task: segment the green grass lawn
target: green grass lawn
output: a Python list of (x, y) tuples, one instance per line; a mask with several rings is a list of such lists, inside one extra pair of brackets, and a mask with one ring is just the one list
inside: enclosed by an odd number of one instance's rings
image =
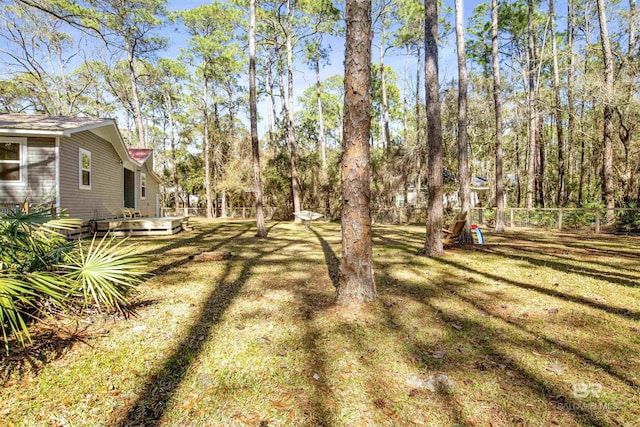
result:
[[(32, 347), (0, 356), (0, 423), (4, 426), (113, 426), (136, 425), (191, 426), (387, 426), (420, 425), (505, 426), (640, 425), (640, 237), (523, 231), (485, 235), (488, 245), (449, 249), (443, 257), (431, 259), (417, 255), (424, 238), (424, 226), (374, 226), (374, 262), (379, 301), (359, 308), (336, 306), (334, 299), (340, 249), (340, 224), (315, 223), (311, 232), (293, 223), (269, 223), (269, 239), (256, 240), (253, 222), (195, 221), (195, 230), (172, 236), (129, 240), (146, 256), (155, 275), (139, 288), (137, 315), (127, 319), (95, 314), (63, 321), (63, 332), (51, 329), (51, 320), (35, 327)], [(216, 249), (232, 251), (231, 261), (188, 261), (188, 255)]]

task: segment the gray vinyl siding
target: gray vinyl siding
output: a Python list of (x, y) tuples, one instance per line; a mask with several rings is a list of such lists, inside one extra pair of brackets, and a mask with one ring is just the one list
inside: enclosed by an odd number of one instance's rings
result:
[(32, 203), (43, 205), (48, 205), (55, 201), (56, 193), (55, 159), (56, 153), (55, 138), (41, 138), (29, 137), (27, 143), (27, 178), (30, 194), (30, 199)]
[(29, 137), (27, 140), (27, 153), (26, 158), (27, 162), (25, 171), (26, 179), (23, 183), (15, 184), (4, 184), (0, 183), (0, 205), (5, 205), (22, 204), (27, 196), (30, 204), (45, 206), (50, 204), (55, 201), (56, 185), (55, 178), (55, 157), (56, 153), (55, 142), (55, 138)]
[[(159, 185), (151, 175), (148, 163), (151, 161), (150, 157), (136, 172), (136, 207), (144, 217), (152, 217), (156, 216), (156, 195), (159, 194)], [(146, 174), (146, 196), (144, 200), (141, 197), (140, 177), (142, 172)]]
[[(61, 208), (66, 210), (70, 217), (85, 219), (100, 219), (117, 217), (121, 215), (121, 209), (123, 205), (123, 187), (124, 183), (123, 168), (120, 158), (111, 143), (88, 131), (71, 135), (71, 137), (60, 137), (60, 202)], [(81, 189), (79, 178), (79, 148), (91, 152), (91, 189)]]

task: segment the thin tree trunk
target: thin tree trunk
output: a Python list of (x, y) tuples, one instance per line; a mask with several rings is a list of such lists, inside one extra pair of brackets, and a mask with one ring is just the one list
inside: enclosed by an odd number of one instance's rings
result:
[(536, 196), (537, 206), (544, 208), (545, 206), (544, 177), (546, 162), (546, 157), (545, 146), (546, 148), (545, 140), (544, 125), (541, 111), (537, 111), (538, 136), (536, 144), (538, 149), (536, 163), (537, 161), (536, 170)]
[(321, 92), (320, 67), (319, 51), (318, 55), (315, 59), (315, 63), (314, 64), (315, 68), (316, 82), (316, 91), (317, 101), (319, 134), (318, 136), (321, 152), (321, 156), (323, 176), (323, 185), (326, 178), (327, 166), (326, 144), (323, 112)]
[(416, 125), (415, 129), (416, 133), (416, 148), (417, 152), (416, 161), (416, 207), (422, 208), (422, 183), (423, 161), (423, 157), (424, 151), (422, 146), (421, 133), (422, 129), (421, 120), (422, 113), (420, 92), (421, 88), (421, 81), (420, 77), (423, 71), (421, 64), (421, 56), (422, 48), (418, 43), (417, 48), (416, 86), (415, 101), (415, 119)]
[[(584, 194), (585, 180), (590, 173), (587, 169), (586, 160), (586, 151), (587, 149), (585, 141), (584, 116), (586, 101), (584, 95), (581, 97), (580, 114), (580, 129), (581, 139), (580, 162), (579, 185), (577, 201), (577, 206), (581, 207), (583, 202)], [(590, 24), (589, 7), (588, 9), (589, 3), (586, 3), (584, 10), (584, 29), (585, 39), (587, 43), (585, 47), (585, 51), (588, 51), (591, 38)], [(589, 61), (589, 55), (584, 55), (584, 66), (583, 70), (584, 76), (588, 74), (590, 62)], [(588, 190), (589, 177), (586, 184)]]
[(274, 146), (274, 123), (276, 119), (275, 108), (275, 103), (273, 93), (273, 83), (271, 79), (271, 60), (268, 55), (266, 59), (265, 76), (265, 86), (267, 105), (267, 120), (268, 134), (269, 142), (270, 146)]
[(553, 59), (552, 63), (553, 73), (554, 108), (557, 138), (558, 160), (558, 173), (557, 194), (556, 205), (561, 208), (565, 203), (565, 171), (564, 144), (563, 127), (562, 112), (560, 94), (560, 82), (557, 49), (554, 4), (554, 0), (549, 0), (549, 13), (551, 30), (552, 52)]
[(142, 114), (137, 83), (137, 76), (135, 70), (135, 59), (132, 54), (129, 42), (125, 39), (125, 48), (127, 52), (127, 66), (129, 81), (132, 92), (132, 98), (134, 119), (138, 141), (138, 146), (146, 149), (146, 141)]
[(342, 216), (342, 253), (337, 290), (337, 301), (344, 303), (357, 303), (363, 301), (372, 301), (376, 299), (376, 290), (373, 271), (370, 202), (370, 128), (371, 122), (370, 109), (371, 61), (371, 0), (346, 0), (346, 30), (343, 137), (342, 182), (343, 209)]
[(288, 116), (289, 118), (286, 98), (284, 80), (284, 72), (282, 59), (279, 56), (280, 54), (278, 49), (278, 85), (280, 93), (281, 112), (282, 120), (283, 142), (282, 142), (284, 146), (287, 146), (289, 137), (288, 135), (289, 123)]
[[(288, 139), (290, 155), (291, 181), (293, 204), (294, 212), (301, 212), (300, 189), (297, 167), (297, 151), (295, 131), (295, 120), (293, 106), (293, 49), (292, 44), (293, 20), (294, 12), (291, 0), (288, 0), (288, 21), (286, 37), (287, 61), (288, 85), (288, 118), (289, 122)], [(301, 218), (294, 216), (294, 222), (298, 223), (302, 222)]]
[(630, 65), (633, 60), (636, 44), (636, 0), (629, 0), (629, 28), (628, 45), (627, 66), (631, 66)]
[(429, 196), (427, 213), (426, 234), (424, 246), (424, 254), (428, 256), (435, 256), (443, 254), (443, 242), (441, 237), (443, 220), (442, 184), (443, 180), (443, 150), (441, 120), (441, 107), (439, 95), (438, 54), (437, 42), (438, 38), (438, 0), (425, 0), (425, 56), (426, 68), (425, 75), (427, 118), (427, 132), (429, 152), (428, 157), (428, 192)]
[(267, 237), (267, 232), (264, 218), (262, 188), (260, 170), (260, 153), (257, 126), (257, 107), (256, 82), (256, 0), (250, 0), (249, 50), (249, 78), (250, 118), (253, 164), (254, 195), (256, 208), (256, 220), (257, 230), (256, 237), (262, 238)]
[(204, 131), (205, 157), (205, 180), (204, 184), (205, 188), (206, 206), (206, 218), (213, 218), (213, 207), (211, 187), (211, 147), (209, 127), (208, 96), (208, 86), (209, 84), (208, 79), (205, 75), (204, 79), (203, 96)]
[(607, 224), (612, 224), (615, 218), (615, 213), (613, 209), (615, 206), (615, 201), (613, 173), (613, 102), (614, 80), (613, 59), (608, 32), (604, 2), (604, 0), (597, 0), (598, 12), (598, 17), (600, 28), (600, 37), (604, 60), (605, 84), (605, 88), (606, 92), (604, 102), (603, 117), (604, 121), (603, 138), (603, 193), (606, 209), (606, 220)]
[(528, 8), (528, 42), (526, 51), (527, 53), (527, 64), (528, 90), (527, 107), (529, 119), (529, 140), (527, 176), (526, 209), (532, 209), (535, 190), (536, 167), (536, 150), (537, 116), (535, 102), (534, 55), (533, 14), (533, 4), (532, 0), (527, 0)]
[(386, 75), (384, 65), (385, 51), (386, 53), (385, 42), (385, 12), (383, 12), (381, 18), (381, 31), (380, 38), (381, 36), (380, 53), (380, 73), (381, 83), (382, 105), (382, 121), (384, 136), (383, 146), (385, 150), (389, 148), (391, 143), (390, 134), (389, 121), (388, 102), (386, 82)]
[(179, 189), (177, 165), (176, 153), (175, 138), (175, 132), (173, 116), (173, 105), (171, 95), (167, 94), (166, 96), (168, 120), (169, 124), (169, 132), (171, 151), (171, 156), (173, 167), (172, 175), (173, 181), (172, 183), (174, 188), (174, 200), (175, 208), (178, 209), (179, 205)]
[(567, 140), (568, 162), (568, 180), (569, 184), (565, 196), (565, 201), (571, 200), (571, 195), (575, 185), (574, 179), (575, 171), (573, 149), (575, 129), (575, 110), (573, 105), (575, 100), (574, 95), (575, 66), (574, 43), (574, 11), (573, 0), (567, 0), (567, 48), (569, 57), (567, 75), (567, 111), (568, 117)]
[(407, 136), (408, 128), (408, 104), (407, 91), (409, 71), (409, 67), (410, 47), (408, 44), (405, 49), (407, 50), (406, 55), (404, 67), (403, 90), (403, 145), (406, 149), (408, 140)]
[(492, 60), (493, 82), (493, 92), (495, 116), (496, 139), (495, 152), (495, 193), (497, 208), (495, 228), (495, 232), (504, 232), (504, 193), (503, 170), (503, 149), (502, 110), (502, 106), (500, 93), (501, 89), (499, 61), (498, 40), (498, 4), (497, 0), (492, 0), (491, 12), (492, 22)]
[(465, 49), (463, 11), (462, 0), (455, 0), (455, 19), (458, 72), (459, 76), (458, 83), (459, 88), (458, 93), (458, 149), (457, 147), (458, 161), (459, 197), (462, 212), (467, 212), (467, 221), (461, 236), (462, 243), (473, 243), (473, 239), (471, 233), (470, 186), (467, 133), (467, 102), (468, 80)]

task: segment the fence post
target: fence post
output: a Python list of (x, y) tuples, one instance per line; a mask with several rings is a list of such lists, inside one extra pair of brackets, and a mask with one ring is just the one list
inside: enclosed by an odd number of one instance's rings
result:
[(563, 223), (563, 210), (561, 207), (558, 212), (558, 230), (561, 231), (562, 231)]
[(599, 208), (595, 208), (595, 232), (596, 234), (600, 233), (600, 220), (601, 220), (600, 216), (601, 216), (600, 210)]
[(186, 207), (184, 209), (184, 216), (189, 216), (189, 209), (190, 208)]
[(514, 228), (514, 210), (512, 207), (510, 210), (510, 227), (513, 228)]

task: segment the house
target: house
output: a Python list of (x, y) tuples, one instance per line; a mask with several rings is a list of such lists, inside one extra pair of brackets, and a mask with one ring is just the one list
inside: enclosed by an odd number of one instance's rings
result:
[(124, 207), (137, 209), (143, 216), (151, 217), (159, 215), (159, 188), (161, 180), (153, 170), (153, 151), (149, 149), (127, 149), (114, 119), (18, 114), (0, 114), (0, 206), (14, 206), (23, 203), (26, 198), (34, 205), (53, 206), (59, 211), (63, 208), (70, 217), (92, 220), (121, 217)]
[[(470, 184), (470, 204), (472, 208), (483, 205), (490, 206), (489, 200), (490, 196), (490, 186), (487, 178), (476, 176), (472, 176)], [(456, 181), (451, 179), (447, 179), (447, 172), (444, 176), (445, 185), (443, 189), (443, 207), (451, 209), (459, 209), (460, 204), (458, 190)], [(416, 207), (417, 194), (417, 190), (414, 184), (409, 184), (405, 193), (397, 192), (395, 197), (396, 203), (396, 207), (406, 207), (404, 206)], [(424, 208), (428, 197), (426, 192), (428, 183), (424, 182), (421, 189), (422, 195), (421, 200)], [(505, 205), (507, 195), (505, 191)], [(407, 199), (405, 204), (405, 194)]]

